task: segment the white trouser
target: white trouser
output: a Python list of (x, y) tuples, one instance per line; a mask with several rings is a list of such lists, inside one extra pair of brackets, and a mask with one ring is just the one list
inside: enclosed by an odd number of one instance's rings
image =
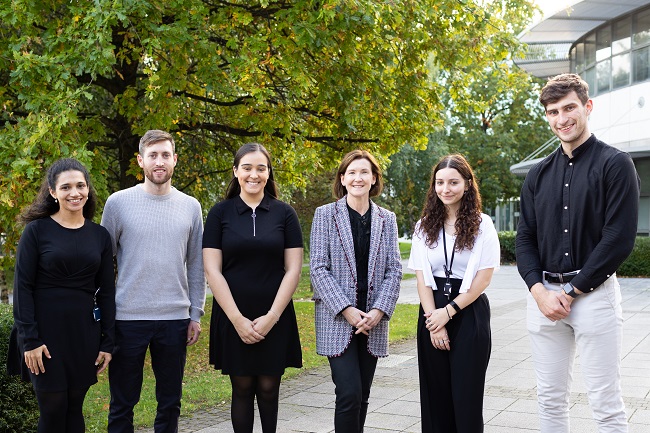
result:
[[(537, 379), (538, 401), (541, 433), (569, 433), (569, 398), (571, 386), (573, 365), (577, 346), (581, 359), (581, 365), (593, 417), (597, 424), (599, 433), (628, 433), (628, 427), (620, 383), (620, 368), (622, 333), (622, 315), (620, 287), (615, 274), (590, 293), (581, 295), (572, 302), (570, 314), (567, 318), (554, 322), (545, 317), (540, 311), (532, 295), (528, 294), (527, 321)], [(544, 282), (546, 289), (557, 291), (562, 289), (561, 285)]]

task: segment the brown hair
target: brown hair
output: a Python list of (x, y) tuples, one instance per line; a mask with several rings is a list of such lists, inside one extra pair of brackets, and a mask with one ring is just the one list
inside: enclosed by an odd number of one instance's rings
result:
[(148, 130), (142, 137), (139, 142), (139, 154), (144, 155), (146, 148), (153, 144), (158, 143), (164, 141), (168, 141), (171, 143), (174, 154), (175, 152), (175, 143), (171, 134), (167, 132), (160, 130)]
[(469, 164), (463, 156), (458, 154), (452, 154), (442, 158), (433, 169), (430, 182), (430, 186), (426, 196), (425, 202), (421, 216), (420, 230), (425, 236), (425, 243), (430, 246), (435, 246), (439, 235), (447, 216), (447, 208), (439, 198), (435, 190), (436, 174), (440, 169), (449, 168), (456, 169), (468, 185), (468, 189), (461, 198), (460, 207), (457, 212), (455, 227), (457, 234), (456, 251), (471, 250), (478, 234), (481, 221), (481, 199), (474, 173)]
[(357, 149), (346, 154), (343, 158), (338, 168), (333, 185), (333, 194), (335, 198), (339, 199), (343, 197), (347, 194), (346, 188), (342, 185), (341, 178), (345, 173), (350, 164), (355, 160), (360, 159), (365, 159), (370, 162), (372, 173), (375, 178), (375, 184), (371, 186), (369, 193), (370, 197), (378, 196), (383, 191), (383, 179), (381, 170), (377, 161), (372, 154), (364, 150)]
[(589, 99), (589, 86), (578, 74), (561, 74), (554, 77), (550, 78), (541, 91), (539, 100), (545, 108), (548, 104), (555, 103), (573, 91), (575, 91), (582, 104), (586, 104)]

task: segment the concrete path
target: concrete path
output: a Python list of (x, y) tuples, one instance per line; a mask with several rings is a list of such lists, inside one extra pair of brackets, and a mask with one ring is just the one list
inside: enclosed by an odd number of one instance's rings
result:
[[(533, 369), (525, 321), (526, 289), (515, 268), (511, 266), (504, 266), (495, 274), (487, 293), (491, 303), (493, 348), (487, 376), (484, 410), (485, 433), (509, 433), (538, 432), (535, 374)], [(650, 433), (650, 279), (621, 279), (625, 323), (624, 328), (622, 372), (622, 384), (631, 433)], [(421, 432), (417, 360), (415, 339), (391, 345), (391, 355), (379, 361), (370, 399), (370, 404), (365, 433), (392, 432)], [(305, 373), (282, 383), (278, 432), (333, 432), (334, 388), (329, 373), (329, 367), (325, 366)], [(232, 431), (228, 407), (218, 407), (212, 410), (181, 417), (179, 433), (212, 433)], [(572, 433), (596, 432), (597, 428), (591, 417), (580, 369), (580, 357), (578, 356), (574, 372), (570, 409)], [(414, 279), (403, 281), (399, 303), (419, 303)], [(261, 432), (257, 413), (255, 432)]]

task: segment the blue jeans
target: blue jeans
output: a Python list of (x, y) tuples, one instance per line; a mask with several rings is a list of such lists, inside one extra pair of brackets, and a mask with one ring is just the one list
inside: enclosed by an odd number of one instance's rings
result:
[(158, 405), (154, 427), (155, 433), (177, 433), (180, 413), (182, 390), (182, 382), (186, 358), (188, 319), (180, 320), (148, 321), (141, 320), (133, 321), (115, 321), (117, 349), (109, 365), (109, 380), (111, 397), (108, 424), (108, 433), (133, 433), (133, 408), (139, 402), (142, 385), (145, 355), (148, 347), (151, 355), (152, 369), (156, 378), (156, 397)]
[(336, 400), (335, 405), (335, 433), (358, 433), (363, 432), (367, 411), (371, 385), (373, 380), (378, 358), (371, 355), (367, 350), (368, 337), (362, 334), (358, 334), (353, 336), (349, 346), (342, 355), (328, 358), (330, 364), (332, 379), (335, 385)]

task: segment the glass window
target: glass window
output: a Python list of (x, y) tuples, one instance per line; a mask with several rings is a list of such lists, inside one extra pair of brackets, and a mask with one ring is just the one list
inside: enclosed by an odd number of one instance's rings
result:
[(575, 48), (575, 56), (576, 72), (582, 72), (586, 66), (585, 63), (585, 57), (584, 48), (585, 44), (581, 42), (577, 44), (574, 48)]
[(640, 46), (646, 44), (650, 42), (650, 9), (647, 9), (636, 14), (634, 18), (634, 26), (633, 43), (635, 47)]
[(611, 26), (607, 26), (600, 29), (596, 32), (596, 61), (601, 62), (599, 61), (605, 60), (611, 57)]
[(596, 67), (597, 90), (596, 94), (604, 93), (610, 90), (611, 64), (611, 59), (609, 59), (598, 63)]
[(587, 67), (592, 65), (596, 60), (596, 36), (595, 32), (587, 35), (585, 39), (585, 66)]
[(630, 50), (631, 46), (631, 18), (630, 17), (614, 22), (612, 28), (612, 55), (619, 54)]
[(633, 82), (641, 82), (650, 79), (650, 47), (646, 47), (641, 49), (633, 51)]
[(596, 75), (596, 69), (597, 68), (594, 67), (587, 69), (584, 73), (583, 79), (586, 81), (589, 86), (591, 96), (594, 96), (596, 92), (595, 93), (596, 88), (595, 84), (596, 80), (595, 81)]
[(631, 66), (630, 57), (630, 53), (625, 53), (620, 55), (612, 57), (612, 83), (613, 89), (615, 89), (626, 86), (630, 84), (630, 72)]

